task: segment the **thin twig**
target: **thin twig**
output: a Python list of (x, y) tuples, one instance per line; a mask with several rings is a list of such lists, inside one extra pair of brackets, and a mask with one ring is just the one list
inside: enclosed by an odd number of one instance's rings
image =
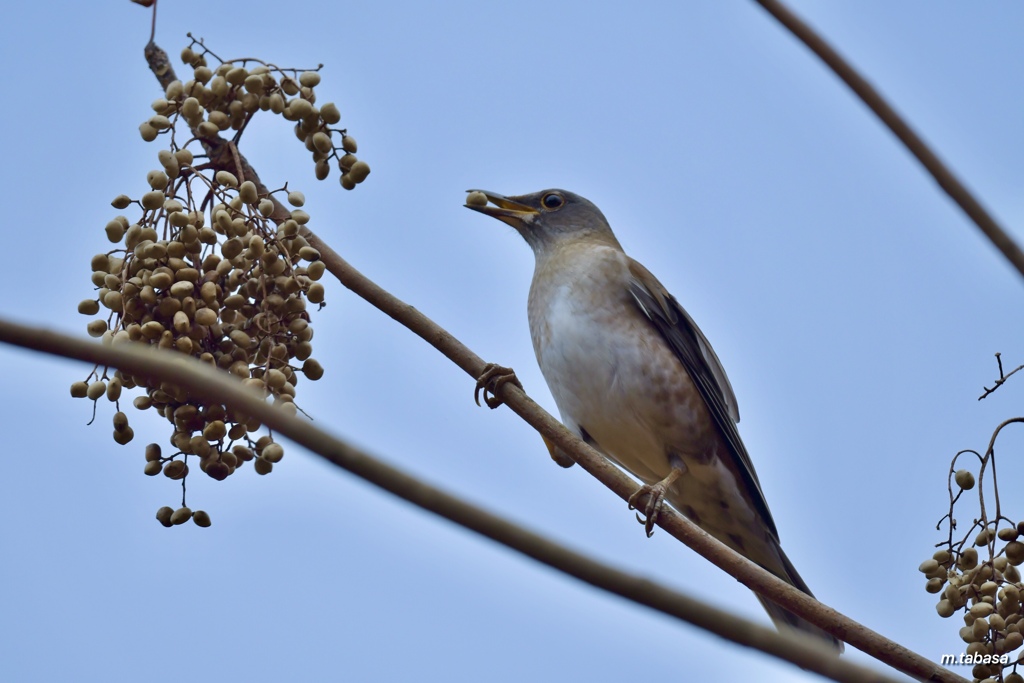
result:
[(946, 193), (953, 199), (984, 234), (1003, 254), (1020, 273), (1024, 276), (1024, 253), (1009, 235), (937, 155), (867, 80), (823, 38), (779, 0), (755, 0), (763, 8), (791, 32), (830, 67), (879, 118), (921, 163)]
[(781, 633), (736, 616), (650, 580), (626, 572), (569, 549), (563, 545), (447, 493), (369, 455), (269, 403), (256, 392), (244, 387), (239, 379), (179, 353), (138, 344), (105, 345), (38, 328), (19, 325), (0, 319), (0, 341), (41, 352), (118, 368), (134, 376), (169, 382), (187, 389), (190, 395), (250, 416), (334, 464), (399, 497), (587, 583), (702, 628), (738, 644), (760, 650), (837, 681), (856, 683), (896, 680), (839, 657), (835, 652), (809, 637), (792, 633)]
[(996, 380), (992, 388), (984, 387), (984, 392), (978, 399), (979, 401), (984, 399), (994, 392), (1012, 376), (1024, 368), (1024, 363), (1008, 373), (1004, 373), (1001, 357), (1001, 353), (997, 352), (995, 355), (997, 361), (1000, 377)]

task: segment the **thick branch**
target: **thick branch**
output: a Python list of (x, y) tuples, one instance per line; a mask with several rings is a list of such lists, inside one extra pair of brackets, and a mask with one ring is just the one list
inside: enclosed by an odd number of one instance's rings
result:
[(1020, 273), (1024, 276), (1024, 252), (946, 165), (868, 81), (823, 38), (779, 0), (756, 0), (760, 5), (818, 56), (881, 120), (920, 162), (942, 188), (961, 208), (983, 233), (1003, 254)]
[(117, 368), (132, 375), (171, 382), (186, 389), (190, 394), (254, 417), (278, 433), (292, 439), (328, 461), (401, 498), (589, 584), (700, 627), (733, 642), (757, 649), (837, 681), (856, 683), (895, 680), (845, 660), (810, 638), (788, 633), (780, 633), (731, 614), (642, 577), (633, 575), (588, 557), (415, 478), (322, 431), (306, 421), (270, 405), (229, 373), (218, 371), (186, 355), (131, 343), (110, 346), (0, 320), (0, 341), (43, 352)]

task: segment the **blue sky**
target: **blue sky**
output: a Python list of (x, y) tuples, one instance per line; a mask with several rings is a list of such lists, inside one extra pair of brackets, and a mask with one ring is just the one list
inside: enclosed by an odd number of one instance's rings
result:
[[(513, 230), (461, 207), (466, 187), (515, 194), (560, 186), (600, 205), (628, 252), (649, 267), (700, 323), (728, 370), (744, 418), (740, 426), (790, 557), (822, 601), (929, 657), (963, 651), (956, 624), (938, 619), (917, 567), (940, 538), (934, 524), (946, 511), (946, 471), (953, 452), (984, 445), (996, 423), (1019, 412), (1021, 381), (980, 403), (975, 399), (996, 374), (993, 352), (1002, 351), (1009, 367), (1022, 363), (1021, 280), (870, 113), (811, 55), (753, 3), (449, 3), (207, 2), (180, 0), (161, 8), (156, 40), (177, 55), (191, 30), (224, 57), (256, 56), (287, 67), (325, 65), (319, 97), (336, 103), (374, 173), (353, 193), (314, 179), (311, 161), (286, 122), (267, 116), (249, 128), (241, 146), (266, 182), (304, 190), (313, 229), (366, 274), (437, 321), (486, 359), (514, 367), (534, 398), (555, 410), (533, 358), (524, 310), (533, 257)], [(90, 428), (88, 404), (68, 398), (67, 385), (89, 373), (85, 366), (0, 347), (8, 389), (0, 400), (8, 428), (0, 493), (0, 676), (6, 680), (542, 680), (706, 679), (809, 680), (811, 676), (575, 582), (400, 502), (292, 447), (270, 477), (244, 472), (221, 483), (195, 476), (189, 502), (212, 513), (214, 527), (163, 529), (152, 515), (178, 495), (171, 481), (142, 475), (144, 443), (167, 440), (166, 424), (128, 410), (137, 438), (125, 448), (110, 440), (109, 405)], [(326, 278), (328, 306), (315, 318), (314, 354), (327, 370), (322, 382), (299, 384), (299, 403), (325, 428), (429, 480), (591, 554), (768, 623), (750, 592), (661, 532), (648, 541), (624, 504), (577, 468), (564, 472), (550, 462), (537, 434), (508, 411), (476, 408), (470, 379), (416, 337)], [(85, 336), (86, 321), (74, 307), (91, 292), (89, 259), (105, 246), (113, 196), (141, 194), (158, 149), (136, 132), (159, 91), (142, 58), (150, 13), (127, 2), (26, 4), (0, 27), (8, 71), (2, 97), (7, 218), (3, 316)], [(884, 92), (1020, 240), (1024, 213), (1023, 8), (1017, 3), (803, 3), (792, 3)], [(1019, 434), (1009, 433), (1000, 452), (1005, 508), (1021, 519)]]

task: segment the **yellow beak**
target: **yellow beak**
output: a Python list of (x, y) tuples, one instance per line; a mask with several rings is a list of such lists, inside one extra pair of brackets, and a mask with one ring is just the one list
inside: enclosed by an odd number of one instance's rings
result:
[(479, 205), (465, 204), (466, 207), (495, 218), (515, 228), (519, 229), (534, 216), (538, 214), (538, 210), (507, 197), (496, 193), (480, 190), (469, 190), (469, 192), (481, 192), (492, 205)]

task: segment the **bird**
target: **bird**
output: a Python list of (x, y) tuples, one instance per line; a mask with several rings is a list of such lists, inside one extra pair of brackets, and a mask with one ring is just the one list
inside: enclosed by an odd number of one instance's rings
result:
[[(778, 532), (752, 463), (738, 432), (739, 413), (736, 397), (718, 355), (692, 318), (649, 270), (626, 254), (597, 205), (570, 191), (551, 189), (519, 196), (505, 196), (489, 191), (471, 190), (465, 206), (512, 226), (534, 251), (535, 267), (528, 298), (529, 327), (536, 358), (565, 425), (598, 451), (644, 483), (630, 499), (631, 508), (646, 496), (645, 525), (649, 536), (663, 500), (721, 542), (809, 596), (813, 594), (781, 548)], [(842, 652), (842, 641), (782, 607), (757, 595), (776, 627), (812, 634)], [(551, 457), (564, 468), (573, 465), (573, 459), (545, 439)]]

